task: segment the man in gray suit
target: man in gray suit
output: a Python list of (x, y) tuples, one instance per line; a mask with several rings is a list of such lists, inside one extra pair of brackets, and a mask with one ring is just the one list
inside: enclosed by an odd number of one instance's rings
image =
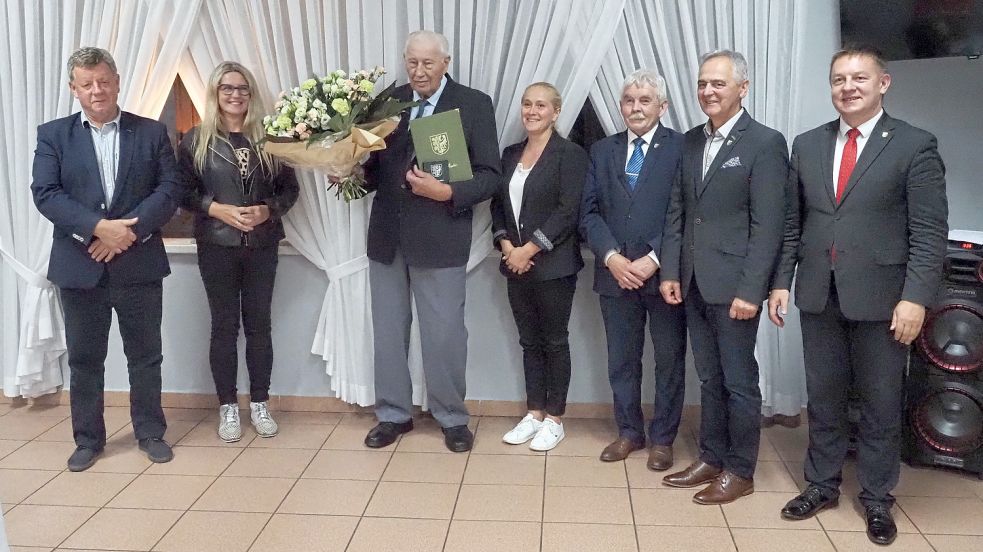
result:
[(785, 239), (769, 302), (770, 319), (782, 327), (792, 280), (796, 273), (796, 304), (800, 311), (806, 372), (810, 442), (804, 468), (808, 488), (784, 507), (782, 517), (793, 520), (806, 519), (837, 502), (849, 437), (847, 407), (851, 389), (860, 397), (861, 421), (858, 427), (858, 477), (862, 490), (858, 498), (865, 507), (868, 537), (877, 544), (890, 544), (897, 532), (889, 510), (895, 501), (890, 492), (898, 482), (904, 373), (909, 346), (922, 327), (926, 305), (932, 304), (939, 288), (947, 233), (947, 205), (943, 165), (934, 135), (886, 115), (881, 102), (892, 81), (884, 62), (875, 50), (859, 48), (840, 51), (833, 56), (830, 71), (832, 103), (841, 117), (795, 138), (792, 151)]
[(782, 237), (787, 159), (786, 141), (780, 133), (753, 120), (740, 104), (749, 87), (747, 63), (742, 54), (724, 49), (703, 55), (698, 83), (699, 104), (710, 120), (686, 133), (681, 167), (674, 186), (663, 241), (661, 294), (669, 304), (684, 303), (696, 369), (701, 381), (700, 457), (685, 470), (664, 477), (663, 482), (670, 486), (687, 488), (707, 485), (693, 497), (698, 504), (725, 504), (753, 492), (753, 477), (759, 448), (761, 395), (754, 349), (760, 313), (758, 308), (765, 300)]

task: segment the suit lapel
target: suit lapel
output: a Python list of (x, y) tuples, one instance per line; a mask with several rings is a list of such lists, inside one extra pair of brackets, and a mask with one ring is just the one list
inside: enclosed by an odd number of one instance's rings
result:
[(835, 146), (839, 125), (838, 119), (827, 125), (827, 134), (822, 140), (820, 147), (822, 174), (822, 181), (831, 205), (836, 208), (835, 189), (832, 172), (834, 164)]
[[(697, 190), (697, 196), (701, 196), (705, 190), (715, 173), (720, 167), (729, 157), (730, 153), (741, 138), (748, 124), (750, 117), (746, 109), (729, 134), (725, 139), (710, 166), (705, 176), (700, 183)], [(704, 148), (707, 146), (704, 141)]]
[(637, 191), (640, 186), (644, 185), (657, 162), (658, 157), (662, 154), (661, 144), (667, 134), (666, 128), (659, 124), (658, 128), (653, 135), (652, 140), (649, 145), (636, 184), (635, 188), (632, 192)]
[[(555, 131), (551, 135), (543, 151), (527, 176), (520, 205), (520, 214), (525, 208), (530, 189), (539, 185), (540, 179), (545, 168), (546, 163), (557, 146), (556, 143), (558, 136)], [(521, 159), (521, 150), (519, 156)]]
[(90, 175), (93, 185), (98, 192), (98, 196), (102, 198), (101, 203), (105, 204), (105, 192), (102, 181), (91, 132), (82, 122), (81, 113), (79, 113), (73, 126), (72, 141), (73, 150), (80, 153), (85, 172)]
[(874, 127), (864, 146), (863, 150), (852, 173), (840, 201), (840, 205), (844, 202), (851, 191), (857, 184), (859, 180), (883, 150), (893, 137), (893, 131), (895, 126), (890, 118), (885, 113)]
[(628, 196), (632, 196), (632, 191), (629, 185), (625, 171), (627, 160), (627, 131), (623, 131), (617, 135), (617, 139), (612, 142), (610, 155), (614, 161), (614, 172), (623, 190)]
[(110, 205), (115, 205), (117, 199), (120, 195), (126, 181), (130, 167), (135, 145), (134, 132), (131, 126), (129, 119), (124, 112), (120, 119), (120, 128), (118, 129), (119, 149), (119, 158), (117, 170), (117, 177), (115, 183), (113, 197)]
[[(516, 223), (517, 219), (516, 214), (512, 206), (510, 186), (511, 179), (517, 167), (518, 162), (521, 157), (522, 150), (524, 149), (526, 142), (524, 140), (522, 148), (509, 157), (504, 159), (502, 175), (504, 179), (506, 196), (509, 200), (503, 202), (507, 217), (507, 224)], [(526, 193), (524, 188), (522, 201), (524, 202)]]

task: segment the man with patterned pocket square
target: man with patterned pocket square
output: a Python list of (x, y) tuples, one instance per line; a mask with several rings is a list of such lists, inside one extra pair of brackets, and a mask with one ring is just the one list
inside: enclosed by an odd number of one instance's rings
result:
[(669, 486), (686, 488), (707, 486), (693, 497), (698, 504), (725, 504), (752, 493), (760, 436), (759, 424), (761, 399), (754, 349), (760, 314), (782, 238), (785, 186), (788, 168), (786, 140), (780, 133), (753, 120), (740, 104), (749, 87), (747, 63), (742, 54), (725, 49), (702, 55), (698, 83), (699, 102), (709, 121), (686, 133), (681, 167), (675, 182), (663, 239), (662, 295), (669, 304), (684, 303), (696, 369), (701, 381), (701, 421), (698, 459), (687, 468), (662, 479)]

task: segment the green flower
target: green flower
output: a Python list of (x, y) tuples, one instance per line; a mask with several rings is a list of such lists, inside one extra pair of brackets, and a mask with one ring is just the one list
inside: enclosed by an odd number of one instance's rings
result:
[(284, 129), (293, 126), (292, 118), (286, 115), (282, 115), (277, 118), (276, 124), (279, 128)]
[(370, 94), (374, 91), (374, 83), (369, 80), (363, 80), (358, 83), (358, 89), (362, 92)]
[(338, 98), (331, 101), (331, 106), (336, 112), (342, 116), (346, 116), (350, 111), (350, 106), (347, 100), (342, 98)]
[(310, 90), (314, 88), (317, 84), (317, 80), (315, 79), (308, 79), (301, 84), (301, 88), (304, 90)]

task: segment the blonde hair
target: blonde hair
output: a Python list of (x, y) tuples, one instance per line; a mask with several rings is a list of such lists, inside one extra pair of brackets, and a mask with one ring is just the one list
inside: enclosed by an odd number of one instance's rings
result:
[(193, 147), (194, 164), (199, 173), (203, 172), (209, 150), (217, 140), (228, 143), (227, 130), (223, 128), (218, 100), (219, 92), (218, 87), (224, 75), (233, 72), (238, 73), (247, 81), (250, 91), (247, 111), (242, 132), (248, 139), (258, 155), (264, 170), (274, 173), (280, 168), (275, 158), (256, 146), (264, 137), (265, 133), (262, 121), (265, 102), (256, 80), (252, 73), (240, 63), (229, 61), (223, 61), (215, 68), (209, 78), (207, 83), (205, 108)]
[(554, 85), (548, 82), (540, 81), (542, 82), (536, 82), (527, 86), (524, 91), (522, 98), (525, 99), (527, 93), (534, 88), (544, 88), (549, 94), (549, 99), (556, 112), (561, 112), (562, 100), (560, 93)]

